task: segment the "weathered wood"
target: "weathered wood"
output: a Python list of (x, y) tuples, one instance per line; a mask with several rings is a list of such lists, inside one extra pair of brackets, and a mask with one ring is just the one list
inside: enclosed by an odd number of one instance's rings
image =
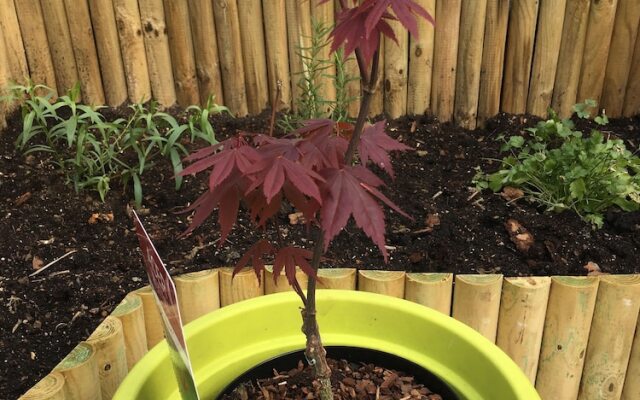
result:
[(105, 105), (105, 98), (98, 59), (91, 19), (88, 4), (85, 0), (80, 1), (76, 0), (64, 0), (67, 17), (70, 22), (69, 28), (79, 81), (84, 102), (93, 105)]
[[(291, 108), (291, 78), (289, 66), (289, 62), (287, 32), (285, 2), (284, 0), (272, 0), (263, 3), (263, 17), (265, 30), (266, 56), (271, 104), (276, 110), (281, 110)], [(277, 97), (279, 100), (278, 104), (273, 104)], [(279, 96), (275, 96), (279, 89), (280, 93)]]
[(302, 97), (307, 90), (304, 81), (306, 72), (304, 67), (303, 58), (307, 56), (311, 42), (311, 27), (310, 6), (309, 2), (299, 1), (287, 1), (285, 4), (287, 23), (287, 28), (289, 52), (289, 64), (291, 73), (292, 97), (292, 108), (294, 112), (298, 111), (298, 106)]
[(503, 275), (456, 275), (452, 312), (453, 317), (474, 329), (491, 341), (495, 342), (497, 330), (503, 279)]
[(451, 313), (453, 273), (407, 273), (405, 281), (405, 299), (428, 307), (447, 315)]
[(578, 392), (584, 361), (598, 288), (598, 277), (552, 277), (551, 285), (540, 354), (540, 359), (536, 381), (536, 388), (542, 399), (577, 399)]
[[(587, 99), (592, 99), (599, 103), (601, 97), (614, 24), (618, 0), (592, 0), (589, 12), (589, 17), (580, 77), (580, 81), (578, 89), (577, 101), (582, 102)], [(635, 21), (637, 26), (638, 20)]]
[(20, 84), (25, 83), (29, 76), (29, 72), (22, 34), (19, 26), (16, 8), (13, 0), (0, 0), (0, 28), (3, 32), (6, 48), (6, 58), (2, 58), (9, 64), (9, 69), (11, 73), (12, 80)]
[(225, 104), (234, 115), (243, 116), (248, 113), (244, 69), (242, 57), (242, 49), (238, 13), (237, 0), (213, 0), (214, 12), (217, 34), (217, 42), (219, 51), (222, 80), (225, 99)]
[(623, 115), (628, 117), (640, 114), (640, 34), (637, 35), (633, 58), (625, 97), (625, 101), (623, 111)]
[(483, 126), (486, 120), (496, 115), (500, 110), (500, 105), (504, 63), (504, 57), (510, 5), (510, 0), (487, 0), (487, 6), (482, 59), (480, 77), (480, 89), (479, 93), (477, 125)]
[(317, 289), (331, 289), (354, 290), (356, 289), (356, 268), (320, 268), (318, 271), (318, 277), (320, 278), (317, 282)]
[(242, 52), (245, 75), (245, 82), (248, 110), (250, 114), (257, 114), (266, 109), (269, 103), (269, 88), (267, 74), (265, 47), (265, 41), (262, 14), (262, 6), (260, 0), (242, 0), (238, 2), (239, 17), (239, 21), (241, 28), (241, 35)]
[[(292, 291), (293, 289), (287, 280), (283, 271), (282, 270), (276, 281), (275, 279), (274, 281), (273, 266), (265, 266), (264, 281), (264, 290), (265, 294), (271, 294)], [(307, 275), (300, 269), (296, 267), (296, 278), (302, 289), (306, 291), (308, 280)]]
[[(431, 92), (435, 34), (434, 25), (422, 18), (418, 18), (418, 38), (410, 36), (409, 53), (408, 86), (407, 101), (407, 113), (417, 115), (423, 114), (429, 109)], [(421, 0), (416, 1), (436, 19), (436, 0)]]
[(65, 94), (78, 82), (78, 77), (76, 64), (73, 52), (72, 44), (65, 10), (63, 0), (41, 0), (40, 2), (50, 50), (52, 58), (56, 80), (58, 93)]
[(102, 400), (96, 351), (92, 345), (86, 342), (80, 342), (53, 370), (62, 374), (65, 380), (65, 395), (67, 400)]
[(55, 371), (47, 375), (17, 400), (66, 400), (64, 388), (65, 382), (64, 376), (60, 373)]
[[(7, 64), (8, 63), (0, 62), (0, 96), (4, 96), (8, 94), (7, 92), (10, 84), (11, 77), (11, 73)], [(2, 101), (0, 104), (0, 131), (6, 127), (6, 117), (11, 107), (7, 102)], [(6, 54), (7, 52), (4, 37), (2, 30), (0, 30), (0, 59), (6, 59), (7, 55)]]
[(618, 117), (622, 115), (627, 84), (629, 80), (631, 71), (631, 65), (640, 22), (640, 2), (633, 0), (618, 0), (616, 15), (607, 64), (600, 106), (607, 111), (605, 113), (611, 117)]
[(125, 351), (125, 342), (122, 324), (118, 318), (108, 315), (105, 319), (88, 338), (86, 341), (94, 347), (102, 397), (104, 399), (111, 399), (122, 381), (128, 373), (127, 362)]
[(591, 399), (619, 399), (622, 391), (640, 307), (640, 275), (601, 276), (596, 302), (594, 314), (586, 352), (578, 399), (582, 400)]
[(219, 57), (216, 36), (215, 20), (213, 14), (213, 6), (211, 0), (189, 0), (189, 8), (191, 19), (191, 25), (196, 66), (196, 71), (200, 93), (200, 100), (203, 104), (208, 100), (209, 96), (214, 96), (214, 101), (218, 104), (224, 104), (224, 99), (220, 72)]
[(142, 301), (139, 295), (130, 292), (119, 304), (114, 310), (111, 315), (119, 319), (122, 324), (122, 327), (124, 336), (127, 366), (129, 370), (146, 354), (148, 350), (145, 326), (145, 322)]
[(509, 19), (505, 59), (505, 64), (502, 94), (502, 111), (518, 114), (526, 112), (531, 67), (536, 31), (536, 24), (538, 12), (538, 0), (521, 0), (512, 2)]
[(188, 3), (183, 1), (164, 0), (165, 19), (168, 32), (169, 45), (172, 63), (175, 88), (178, 104), (184, 107), (199, 103), (200, 96), (197, 77), (194, 51), (190, 24)]
[(121, 50), (126, 76), (127, 87), (129, 99), (132, 103), (139, 103), (148, 101), (151, 97), (151, 89), (143, 36), (143, 31), (139, 9), (137, 0), (115, 0), (113, 2), (118, 31)]
[(123, 62), (120, 50), (120, 46), (113, 5), (112, 2), (97, 0), (89, 0), (89, 6), (91, 17), (91, 23), (95, 37), (95, 41), (102, 79), (104, 94), (106, 102), (109, 106), (116, 107), (127, 101), (127, 87)]
[(404, 298), (405, 280), (405, 271), (388, 271), (366, 270), (358, 270), (358, 290), (363, 291), (377, 293), (399, 298)]
[(386, 115), (393, 119), (397, 118), (407, 113), (407, 96), (409, 43), (408, 32), (399, 21), (389, 21), (389, 24), (393, 30), (398, 43), (384, 35), (385, 46), (384, 59), (384, 111)]
[(150, 286), (146, 286), (133, 292), (139, 296), (142, 302), (144, 319), (145, 319), (145, 330), (147, 342), (147, 346), (149, 350), (164, 339), (164, 334), (161, 316), (152, 290)]
[(640, 381), (638, 378), (640, 375), (640, 318), (636, 327), (636, 331), (628, 364), (626, 374), (625, 380), (621, 400), (635, 400), (640, 398)]
[(453, 116), (455, 95), (458, 45), (462, 0), (436, 1), (437, 28), (435, 32), (434, 58), (432, 82), (431, 101), (432, 113), (443, 123), (451, 120)]
[(253, 270), (248, 268), (245, 268), (233, 277), (233, 268), (227, 267), (219, 269), (220, 289), (220, 302), (223, 307), (243, 300), (260, 296), (264, 294), (264, 274), (258, 280)]
[[(332, 77), (336, 73), (333, 61), (333, 54), (330, 53), (330, 39), (328, 35), (324, 39), (328, 44), (319, 50), (318, 56), (320, 60), (328, 61), (327, 68), (322, 71), (322, 75), (316, 83), (318, 84), (320, 96), (323, 100), (331, 101), (335, 100), (336, 94), (334, 82)], [(315, 4), (311, 4), (311, 11), (312, 23), (321, 24), (324, 28), (329, 28), (333, 26), (335, 21), (335, 5), (333, 1), (328, 1), (321, 5)], [(326, 111), (330, 111), (327, 106)]]
[(166, 25), (164, 11), (163, 0), (139, 0), (139, 9), (141, 17), (148, 68), (151, 89), (154, 98), (161, 105), (165, 107), (169, 107), (175, 104), (177, 99), (172, 67), (172, 60), (169, 47), (168, 32)]
[[(383, 85), (384, 81), (384, 73), (385, 67), (384, 63), (385, 57), (385, 42), (387, 41), (381, 39), (380, 43), (379, 54), (380, 61), (378, 67), (377, 79), (374, 88), (374, 92), (371, 98), (371, 102), (368, 116), (371, 118), (382, 115), (384, 111), (384, 89)], [(350, 115), (358, 112), (360, 105), (361, 90), (360, 85), (360, 73), (356, 62), (351, 55), (352, 59), (347, 64), (348, 69), (347, 71), (352, 77), (357, 78), (357, 80), (347, 85), (349, 96), (354, 97), (353, 104), (349, 104)]]
[(527, 277), (523, 278), (505, 278), (503, 284), (496, 343), (522, 370), (532, 383), (535, 383), (544, 325), (546, 309), (548, 300), (551, 280), (549, 277)]
[(555, 1), (541, 1), (540, 6), (531, 76), (531, 81), (527, 103), (527, 112), (537, 116), (546, 117), (547, 111), (551, 104), (560, 49), (566, 5), (566, 0), (559, 0)]
[(176, 288), (179, 307), (183, 324), (187, 324), (201, 316), (220, 308), (219, 277), (219, 271), (215, 269), (185, 274), (175, 277), (174, 281)]
[(588, 0), (567, 0), (558, 64), (561, 67), (557, 69), (552, 100), (552, 108), (562, 117), (569, 117), (572, 113), (572, 107), (576, 102), (580, 73), (581, 68), (588, 22), (590, 1)]
[(468, 129), (475, 129), (477, 121), (477, 113), (479, 97), (481, 68), (487, 4), (487, 0), (462, 0), (457, 66), (454, 120), (458, 126)]

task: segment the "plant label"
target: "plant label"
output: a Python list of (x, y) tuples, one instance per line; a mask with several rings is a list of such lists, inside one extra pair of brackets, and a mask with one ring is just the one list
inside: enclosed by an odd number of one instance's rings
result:
[(179, 310), (175, 286), (169, 274), (135, 211), (132, 211), (136, 233), (139, 241), (145, 267), (162, 319), (165, 336), (169, 345), (171, 358), (180, 393), (183, 400), (199, 400), (199, 398), (184, 336), (181, 317)]

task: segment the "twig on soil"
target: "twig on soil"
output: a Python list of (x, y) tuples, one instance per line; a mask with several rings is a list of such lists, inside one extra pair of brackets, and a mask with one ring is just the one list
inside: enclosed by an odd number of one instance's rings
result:
[(12, 332), (12, 334), (16, 332), (18, 328), (22, 323), (22, 320), (20, 319), (18, 319), (17, 323), (14, 325), (11, 332)]
[(467, 199), (467, 201), (470, 201), (480, 193), (480, 191), (476, 189), (474, 189), (472, 193)]
[(71, 250), (62, 256), (56, 259), (39, 269), (33, 273), (28, 276), (32, 277), (37, 275), (56, 263), (72, 254), (76, 253), (78, 251), (76, 250)]
[(432, 195), (432, 200), (436, 199), (438, 197), (443, 194), (443, 191), (438, 191), (433, 197)]

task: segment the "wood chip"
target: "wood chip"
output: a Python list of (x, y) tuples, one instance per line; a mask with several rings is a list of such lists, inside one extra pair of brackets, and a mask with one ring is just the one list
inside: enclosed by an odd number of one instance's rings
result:
[(502, 197), (509, 202), (512, 202), (524, 197), (524, 193), (521, 189), (509, 186), (505, 186), (500, 194), (501, 198)]
[(15, 206), (20, 206), (26, 202), (31, 198), (32, 194), (31, 192), (26, 192), (17, 198), (14, 202)]
[(37, 256), (34, 256), (32, 260), (32, 266), (34, 270), (39, 270), (44, 264), (43, 260)]
[(523, 226), (517, 220), (513, 219), (508, 219), (505, 224), (505, 228), (509, 235), (511, 240), (515, 245), (518, 250), (525, 253), (529, 250), (534, 243), (534, 238), (532, 234)]
[(608, 273), (602, 272), (601, 269), (597, 263), (589, 261), (583, 268), (587, 270), (588, 271), (587, 275), (590, 276), (608, 275)]
[(108, 223), (113, 222), (114, 218), (114, 216), (112, 212), (108, 213), (93, 213), (89, 219), (88, 218), (88, 223), (91, 224), (95, 224), (99, 222), (103, 222)]

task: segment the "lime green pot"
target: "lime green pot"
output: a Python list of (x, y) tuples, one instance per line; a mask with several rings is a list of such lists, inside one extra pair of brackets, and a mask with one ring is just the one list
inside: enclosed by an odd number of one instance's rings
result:
[[(364, 292), (352, 291), (322, 290), (317, 293), (318, 320), (324, 344), (330, 346), (350, 346), (377, 350), (396, 355), (427, 369), (448, 384), (461, 399), (485, 399), (533, 400), (540, 399), (532, 385), (512, 360), (492, 343), (466, 325), (423, 306), (403, 300)], [(301, 331), (300, 300), (293, 292), (259, 297), (241, 302), (211, 313), (187, 325), (186, 336), (196, 380), (202, 399), (214, 399), (238, 376), (260, 363), (286, 353), (304, 348), (305, 339)], [(180, 399), (169, 356), (168, 346), (163, 342), (150, 351), (130, 372), (115, 395), (114, 400), (151, 400)]]

